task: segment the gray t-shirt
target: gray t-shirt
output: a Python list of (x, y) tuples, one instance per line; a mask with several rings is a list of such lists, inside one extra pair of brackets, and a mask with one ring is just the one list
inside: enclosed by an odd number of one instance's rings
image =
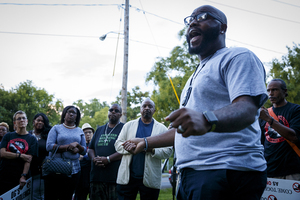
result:
[[(195, 74), (192, 84), (192, 91), (188, 102), (185, 107), (190, 108), (199, 112), (212, 111), (222, 108), (231, 104), (233, 100), (242, 95), (256, 96), (260, 96), (259, 106), (261, 106), (266, 102), (267, 98), (265, 83), (265, 71), (262, 63), (252, 52), (244, 48), (224, 48), (219, 50), (212, 56), (202, 60)], [(252, 124), (243, 130), (236, 132), (228, 132), (224, 133), (210, 132), (200, 136), (191, 136), (184, 139), (180, 134), (176, 133), (175, 140), (175, 147), (177, 159), (177, 166), (180, 168), (192, 168), (196, 170), (229, 169), (244, 171), (253, 170), (262, 171), (266, 169), (266, 162), (263, 155), (263, 147), (260, 142), (260, 129), (258, 119)], [(191, 76), (186, 84), (181, 96), (181, 102), (183, 102), (184, 97), (190, 84)], [(256, 119), (259, 117), (259, 109), (257, 112)]]

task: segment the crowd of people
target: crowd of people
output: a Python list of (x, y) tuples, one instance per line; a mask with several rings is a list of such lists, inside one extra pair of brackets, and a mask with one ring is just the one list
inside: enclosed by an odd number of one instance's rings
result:
[[(72, 106), (65, 107), (62, 113), (60, 123), (52, 127), (45, 113), (37, 113), (32, 120), (34, 130), (26, 131), (28, 120), (25, 112), (19, 110), (13, 115), (14, 131), (10, 133), (8, 123), (0, 122), (0, 195), (17, 186), (23, 188), (28, 178), (32, 176), (32, 199), (37, 200), (86, 200), (88, 196), (92, 200), (135, 200), (138, 192), (142, 200), (158, 200), (161, 182), (161, 160), (170, 157), (174, 147), (176, 154), (176, 165), (180, 174), (177, 195), (177, 200), (208, 200), (231, 199), (259, 200), (266, 186), (267, 177), (300, 181), (300, 106), (287, 101), (288, 92), (285, 81), (273, 78), (265, 88), (266, 74), (263, 64), (252, 52), (244, 48), (227, 48), (225, 44), (225, 36), (227, 29), (227, 19), (225, 13), (214, 7), (206, 5), (198, 7), (184, 21), (187, 26), (186, 37), (190, 54), (198, 55), (200, 63), (187, 82), (181, 94), (180, 108), (167, 116), (166, 120), (171, 122), (169, 129), (154, 119), (155, 103), (148, 97), (140, 105), (140, 118), (125, 123), (119, 122), (123, 112), (119, 104), (113, 104), (108, 110), (108, 123), (95, 129), (86, 123), (79, 127), (81, 116), (79, 108)], [(53, 154), (57, 150), (55, 156), (69, 159), (72, 163), (72, 173), (71, 177), (60, 174), (42, 177), (42, 164), (46, 156)], [(273, 106), (267, 109), (263, 106), (268, 98)]]

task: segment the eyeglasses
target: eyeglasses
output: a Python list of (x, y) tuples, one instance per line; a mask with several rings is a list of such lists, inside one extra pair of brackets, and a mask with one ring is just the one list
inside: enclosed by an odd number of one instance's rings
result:
[(16, 119), (17, 121), (26, 120), (28, 118), (24, 117), (20, 117)]
[(187, 26), (191, 24), (193, 20), (197, 19), (195, 20), (198, 22), (200, 22), (205, 20), (209, 17), (207, 16), (210, 16), (217, 20), (222, 24), (224, 23), (220, 20), (219, 19), (219, 18), (214, 16), (214, 15), (207, 13), (201, 13), (195, 16), (189, 16), (184, 19), (185, 26), (186, 24)]
[(109, 109), (109, 112), (111, 112), (115, 111), (115, 113), (119, 113), (121, 111), (118, 109)]

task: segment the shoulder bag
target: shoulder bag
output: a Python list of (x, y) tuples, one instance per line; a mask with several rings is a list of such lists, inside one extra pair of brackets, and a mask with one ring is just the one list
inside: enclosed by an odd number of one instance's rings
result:
[(59, 174), (64, 175), (68, 177), (71, 177), (72, 173), (72, 163), (70, 159), (65, 159), (62, 154), (62, 158), (54, 157), (59, 147), (57, 144), (54, 152), (52, 156), (47, 156), (44, 160), (42, 164), (42, 175), (43, 177), (54, 174)]
[[(298, 147), (293, 143), (286, 139), (285, 139), (287, 142), (293, 149), (300, 158), (300, 151)], [(274, 112), (271, 106), (269, 109), (268, 107), (268, 111), (271, 117), (273, 117), (276, 121), (280, 121), (279, 120), (277, 116)]]

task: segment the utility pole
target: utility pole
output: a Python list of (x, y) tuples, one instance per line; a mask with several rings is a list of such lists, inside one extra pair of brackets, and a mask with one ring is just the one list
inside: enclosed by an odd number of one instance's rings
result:
[(129, 0), (126, 0), (125, 3), (124, 22), (124, 51), (123, 70), (122, 88), (121, 93), (121, 100), (122, 116), (120, 121), (123, 123), (126, 123), (127, 119), (127, 88), (128, 70), (128, 52), (129, 34)]

